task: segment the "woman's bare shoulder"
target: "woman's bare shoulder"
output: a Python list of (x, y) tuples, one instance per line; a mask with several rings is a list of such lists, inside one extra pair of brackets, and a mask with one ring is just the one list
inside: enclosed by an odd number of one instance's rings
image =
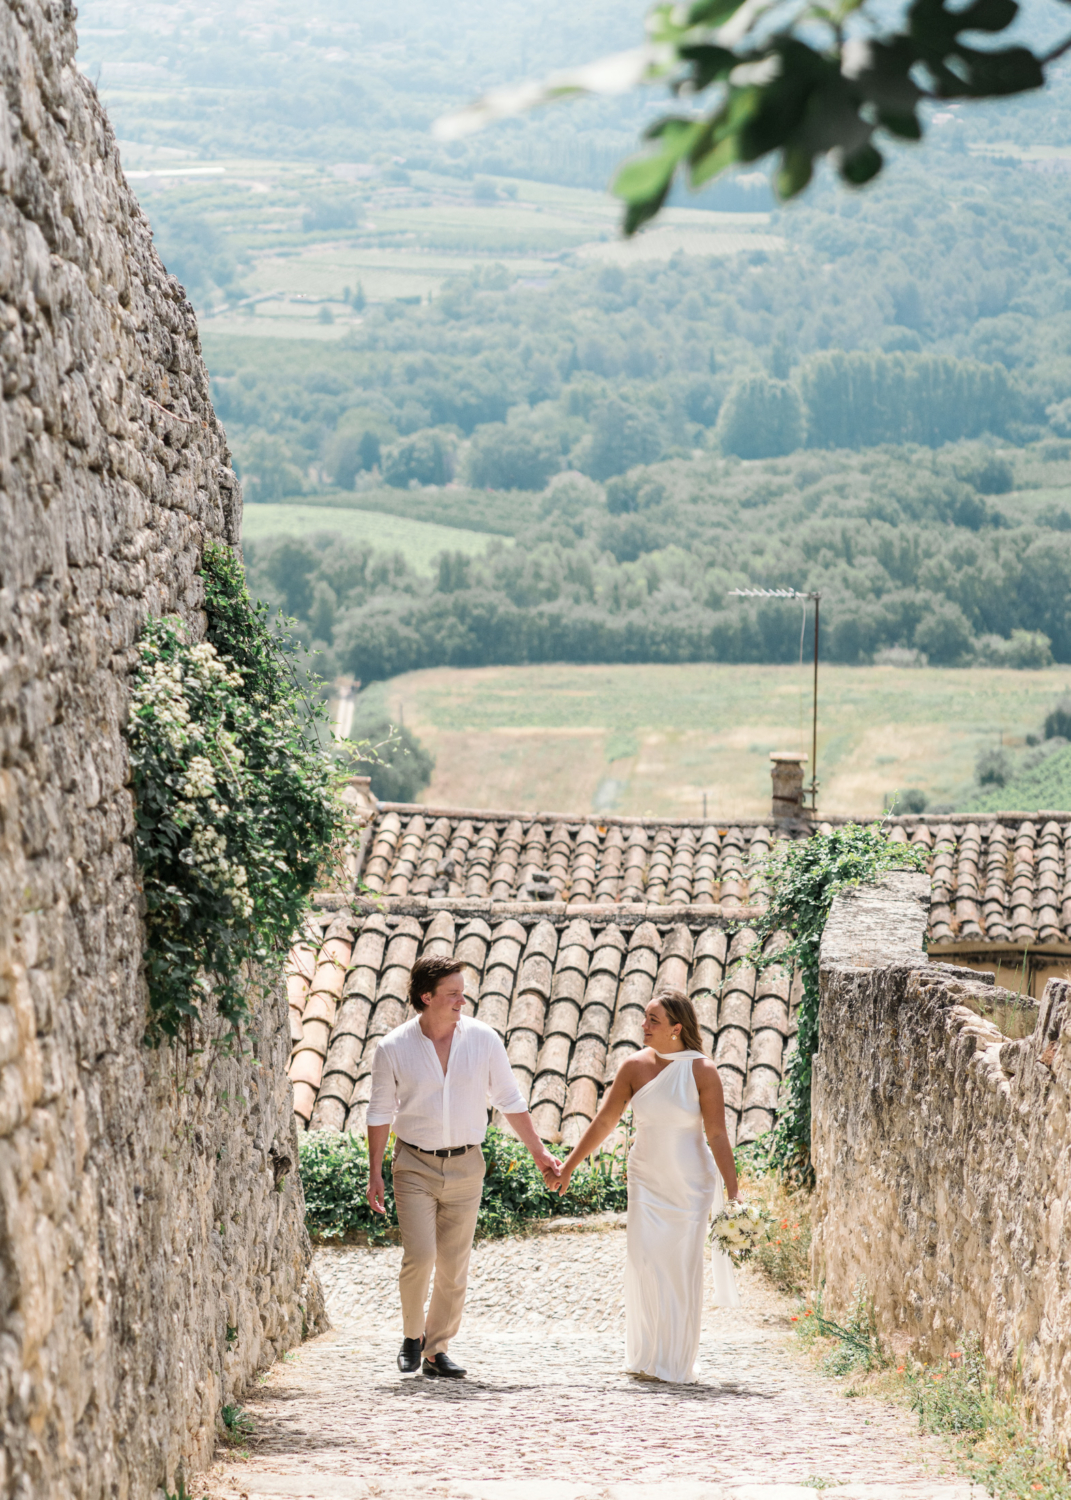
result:
[(628, 1079), (649, 1069), (654, 1059), (650, 1048), (645, 1047), (630, 1056), (620, 1067), (616, 1076)]
[(693, 1074), (696, 1079), (697, 1083), (712, 1083), (716, 1081), (720, 1083), (720, 1075), (715, 1064), (711, 1059), (705, 1057), (693, 1059)]

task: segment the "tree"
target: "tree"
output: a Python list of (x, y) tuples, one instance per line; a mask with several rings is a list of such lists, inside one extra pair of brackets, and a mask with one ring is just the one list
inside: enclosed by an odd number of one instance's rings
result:
[[(900, 25), (886, 23), (884, 13), (867, 10), (866, 0), (837, 10), (804, 0), (788, 17), (752, 0), (695, 0), (683, 7), (662, 0), (648, 16), (646, 41), (633, 50), (551, 76), (542, 84), (496, 89), (479, 101), (436, 122), (435, 135), (449, 141), (543, 103), (588, 94), (619, 94), (638, 84), (668, 80), (672, 92), (689, 100), (689, 112), (657, 119), (644, 132), (652, 150), (624, 164), (611, 187), (625, 203), (624, 233), (631, 234), (661, 211), (680, 172), (694, 190), (706, 186), (725, 169), (780, 153), (775, 185), (780, 198), (791, 198), (809, 185), (817, 157), (830, 156), (845, 184), (858, 187), (879, 174), (884, 162), (875, 137), (920, 141), (923, 131), (917, 108), (925, 101), (1000, 98), (1042, 87), (1047, 68), (1071, 48), (1071, 36), (1042, 53), (1023, 45), (981, 48), (971, 44), (972, 34), (1000, 35), (1012, 25), (1021, 9), (1015, 0), (975, 0), (955, 7), (946, 0), (912, 0)], [(706, 90), (715, 91), (715, 103), (703, 114), (693, 104)]]
[(913, 644), (919, 650), (924, 652), (932, 663), (939, 665), (956, 665), (969, 653), (973, 644), (973, 638), (969, 622), (959, 606), (947, 600), (944, 600), (921, 620), (915, 630)]
[(796, 389), (787, 382), (774, 379), (763, 373), (754, 373), (743, 378), (731, 389), (722, 408), (715, 431), (724, 451), (745, 459), (776, 457), (792, 452), (803, 444), (805, 432), (803, 407)]
[(417, 433), (387, 448), (382, 455), (382, 474), (387, 484), (396, 488), (406, 488), (413, 482), (422, 485), (446, 484), (453, 474), (454, 443), (448, 434), (429, 429)]
[(560, 446), (549, 434), (497, 422), (477, 428), (468, 457), (467, 465), (469, 482), (478, 488), (541, 490), (551, 476), (561, 467)]
[(355, 763), (356, 772), (370, 776), (372, 793), (382, 802), (412, 802), (427, 786), (435, 766), (435, 759), (411, 730), (403, 726), (392, 726), (384, 720), (361, 732), (361, 738), (377, 749), (375, 756)]
[(279, 436), (254, 429), (237, 455), (239, 473), (242, 480), (244, 497), (247, 502), (256, 503), (276, 501), (286, 496), (301, 494), (303, 489), (302, 473), (292, 461), (287, 444)]
[(635, 466), (650, 463), (660, 455), (662, 445), (657, 422), (654, 415), (614, 396), (594, 406), (591, 418), (592, 443), (586, 466), (591, 477), (601, 480), (620, 474)]

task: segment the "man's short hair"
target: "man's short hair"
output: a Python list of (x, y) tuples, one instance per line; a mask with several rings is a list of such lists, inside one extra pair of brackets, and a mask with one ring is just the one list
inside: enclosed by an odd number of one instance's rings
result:
[(427, 1007), (423, 996), (434, 992), (441, 980), (463, 971), (466, 966), (462, 960), (444, 955), (420, 957), (411, 970), (408, 992), (410, 1004), (418, 1011), (422, 1011)]

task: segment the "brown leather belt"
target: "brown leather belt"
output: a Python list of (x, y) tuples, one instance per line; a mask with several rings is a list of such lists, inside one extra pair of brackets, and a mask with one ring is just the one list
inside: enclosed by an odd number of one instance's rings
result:
[(398, 1138), (400, 1144), (420, 1154), (432, 1155), (439, 1158), (446, 1158), (459, 1156), (466, 1153), (470, 1150), (476, 1148), (475, 1144), (470, 1144), (455, 1148), (448, 1148), (430, 1149), (420, 1148)]

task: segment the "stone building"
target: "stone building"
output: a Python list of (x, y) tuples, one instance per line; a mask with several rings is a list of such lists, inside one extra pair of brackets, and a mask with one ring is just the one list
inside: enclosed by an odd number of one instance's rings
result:
[[(759, 974), (742, 959), (755, 939), (748, 925), (766, 905), (763, 862), (778, 839), (807, 837), (813, 828), (802, 808), (800, 757), (774, 756), (771, 818), (736, 822), (531, 814), (382, 804), (363, 791), (365, 825), (346, 891), (322, 894), (303, 943), (293, 949), (288, 980), (295, 1110), (307, 1127), (363, 1131), (374, 1042), (406, 1017), (406, 972), (420, 952), (455, 952), (469, 963), (469, 1009), (500, 1031), (543, 1137), (570, 1143), (579, 1137), (622, 1058), (641, 1044), (642, 1009), (658, 984), (681, 986), (693, 995), (710, 1052), (720, 1066), (733, 1142), (747, 1142), (771, 1127), (793, 1031), (797, 989), (776, 964)], [(1026, 994), (1039, 996), (1048, 977), (1071, 968), (1071, 822), (1066, 815), (1008, 813), (989, 817), (906, 817), (889, 819), (890, 839), (923, 847), (930, 855), (932, 898), (927, 936), (929, 956), (992, 972)], [(822, 831), (849, 820), (829, 819), (816, 824)]]

